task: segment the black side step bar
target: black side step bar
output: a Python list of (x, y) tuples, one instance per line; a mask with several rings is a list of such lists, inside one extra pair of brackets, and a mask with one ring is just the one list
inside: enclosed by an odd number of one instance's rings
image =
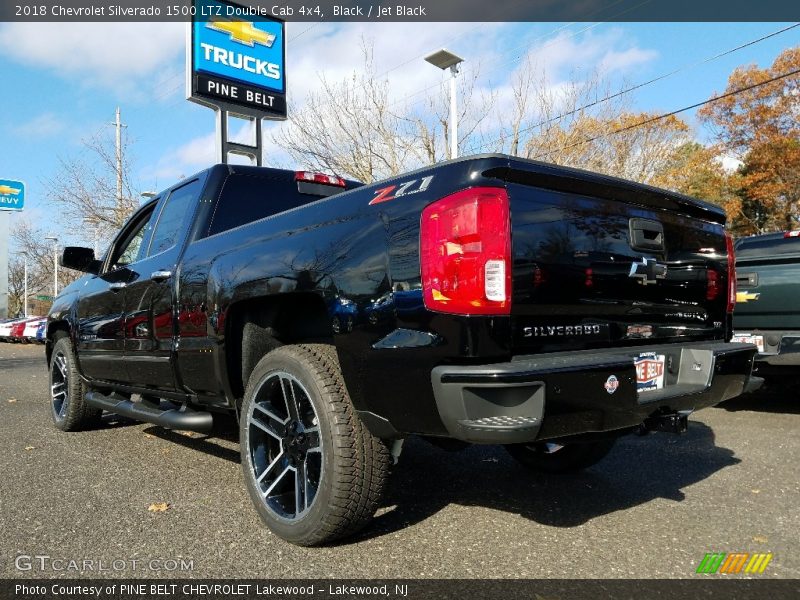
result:
[(152, 423), (165, 428), (194, 431), (204, 433), (212, 430), (213, 416), (208, 412), (196, 411), (188, 408), (185, 404), (179, 409), (172, 409), (164, 410), (147, 401), (135, 402), (114, 394), (105, 395), (95, 391), (90, 391), (85, 395), (85, 400), (89, 405), (136, 420)]

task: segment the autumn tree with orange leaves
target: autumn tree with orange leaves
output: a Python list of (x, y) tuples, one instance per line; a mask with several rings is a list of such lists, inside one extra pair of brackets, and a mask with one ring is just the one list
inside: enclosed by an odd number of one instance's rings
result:
[(720, 99), (703, 107), (698, 114), (713, 129), (720, 152), (739, 159), (742, 163), (736, 175), (737, 193), (725, 195), (721, 203), (728, 213), (733, 230), (740, 235), (797, 228), (800, 216), (800, 47), (787, 49), (780, 54), (769, 68), (761, 69), (754, 65), (739, 67), (730, 75), (725, 93), (751, 88)]

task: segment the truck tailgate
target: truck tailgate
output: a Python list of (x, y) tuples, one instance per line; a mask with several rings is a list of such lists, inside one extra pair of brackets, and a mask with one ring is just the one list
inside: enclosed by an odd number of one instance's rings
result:
[(699, 202), (650, 188), (615, 187), (613, 178), (604, 185), (577, 189), (570, 181), (548, 180), (545, 185), (512, 176), (508, 186), (511, 210), (513, 266), (512, 332), (514, 353), (544, 352), (651, 343), (655, 341), (723, 339), (726, 335), (729, 292), (728, 255), (722, 217)]

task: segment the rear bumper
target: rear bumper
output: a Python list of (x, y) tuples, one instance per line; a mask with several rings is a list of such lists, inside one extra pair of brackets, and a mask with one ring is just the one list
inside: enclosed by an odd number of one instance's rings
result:
[[(476, 443), (516, 443), (625, 429), (639, 425), (648, 417), (666, 412), (694, 410), (717, 404), (758, 386), (758, 379), (750, 377), (756, 348), (748, 343), (700, 342), (560, 353), (518, 357), (509, 362), (475, 366), (440, 366), (433, 369), (431, 377), (438, 412), (449, 434), (454, 438)], [(638, 392), (634, 360), (645, 351), (665, 356), (664, 388)]]
[(800, 366), (800, 331), (768, 331), (764, 333), (766, 346), (765, 352), (756, 356), (757, 363), (762, 363), (776, 367), (796, 367)]

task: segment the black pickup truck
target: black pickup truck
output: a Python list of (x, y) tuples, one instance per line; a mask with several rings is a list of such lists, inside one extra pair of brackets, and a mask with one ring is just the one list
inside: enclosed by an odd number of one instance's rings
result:
[(50, 372), (52, 419), (63, 431), (91, 426), (104, 410), (175, 429), (209, 431), (216, 413), (236, 413), (240, 424), (242, 465), (247, 488), (262, 519), (279, 536), (304, 546), (323, 543), (354, 532), (374, 516), (392, 458), (397, 458), (404, 438), (412, 433), (443, 444), (502, 444), (524, 465), (553, 472), (590, 466), (606, 454), (617, 437), (636, 431), (682, 431), (689, 412), (733, 398), (759, 382), (751, 376), (754, 345), (729, 343), (735, 296), (732, 247), (720, 208), (687, 197), (609, 177), (501, 155), (481, 155), (451, 161), (368, 186), (322, 174), (217, 164), (165, 191), (138, 209), (99, 259), (88, 248), (66, 247), (61, 264), (88, 273), (58, 295), (48, 319), (46, 354)]

